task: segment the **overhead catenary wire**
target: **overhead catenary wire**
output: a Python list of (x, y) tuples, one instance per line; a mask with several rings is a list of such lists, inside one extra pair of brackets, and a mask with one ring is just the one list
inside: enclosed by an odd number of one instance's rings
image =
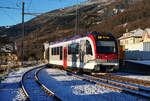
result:
[(11, 9), (18, 9), (20, 8), (8, 7), (0, 7), (0, 8)]
[(60, 6), (60, 8), (63, 8), (62, 4), (62, 0), (59, 0)]
[(8, 18), (12, 20), (14, 22), (16, 22), (16, 20), (11, 16), (7, 13), (8, 12), (4, 10), (4, 9), (0, 10), (4, 12), (3, 13), (7, 16), (8, 16)]
[(30, 0), (28, 7), (27, 11), (28, 10), (31, 10), (28, 8), (30, 8), (32, 4), (32, 0)]
[[(0, 6), (0, 9), (10, 9), (14, 10), (12, 9), (17, 10), (21, 10), (22, 8), (9, 7), (4, 6)], [(44, 9), (23, 9), (26, 10), (34, 10), (32, 11), (36, 10), (34, 11), (39, 10), (46, 10)]]

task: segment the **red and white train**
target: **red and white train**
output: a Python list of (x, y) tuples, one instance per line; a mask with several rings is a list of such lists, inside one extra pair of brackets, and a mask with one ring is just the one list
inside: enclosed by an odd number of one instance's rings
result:
[(48, 45), (45, 52), (44, 52), (45, 57), (48, 61), (49, 64), (58, 65), (62, 66), (65, 68), (74, 68), (79, 69), (85, 71), (97, 72), (98, 71), (110, 72), (118, 69), (119, 67), (118, 51), (117, 42), (113, 35), (109, 33), (104, 33), (90, 32), (85, 35), (81, 37), (75, 37), (69, 40), (62, 41), (51, 44)]

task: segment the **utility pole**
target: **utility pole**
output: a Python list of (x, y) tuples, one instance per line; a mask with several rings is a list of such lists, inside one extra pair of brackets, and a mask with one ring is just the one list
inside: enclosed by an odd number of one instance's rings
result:
[(22, 2), (21, 3), (17, 3), (17, 5), (18, 7), (18, 4), (22, 4), (22, 60), (21, 58), (22, 62), (22, 67), (24, 67), (24, 62), (23, 64), (24, 60), (24, 4), (26, 3)]
[(24, 68), (24, 62), (23, 64), (24, 60), (24, 2), (22, 2), (22, 65)]
[(18, 7), (18, 4), (22, 4), (22, 60), (21, 58), (22, 62), (22, 67), (24, 67), (24, 62), (23, 64), (24, 60), (24, 13), (25, 15), (24, 11), (24, 7), (25, 3), (23, 2), (18, 2), (16, 3)]
[(78, 9), (79, 7), (78, 0), (75, 1), (77, 1), (76, 8), (76, 16), (75, 29), (75, 35), (79, 34), (78, 33)]

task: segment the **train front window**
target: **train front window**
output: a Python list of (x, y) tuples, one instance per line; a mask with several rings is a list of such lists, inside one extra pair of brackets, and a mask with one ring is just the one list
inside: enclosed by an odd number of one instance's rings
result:
[(97, 41), (96, 44), (96, 48), (97, 54), (111, 54), (116, 53), (117, 49), (116, 51), (115, 41)]
[(92, 48), (90, 43), (87, 39), (86, 41), (86, 52), (87, 56), (88, 54), (92, 55)]

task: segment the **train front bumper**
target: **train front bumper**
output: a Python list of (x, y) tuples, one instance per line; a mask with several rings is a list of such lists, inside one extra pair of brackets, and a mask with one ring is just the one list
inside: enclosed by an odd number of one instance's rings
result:
[(96, 64), (94, 68), (94, 70), (99, 71), (103, 69), (105, 70), (109, 70), (107, 71), (111, 70), (111, 71), (119, 69), (119, 60), (118, 59), (108, 60), (96, 59)]

